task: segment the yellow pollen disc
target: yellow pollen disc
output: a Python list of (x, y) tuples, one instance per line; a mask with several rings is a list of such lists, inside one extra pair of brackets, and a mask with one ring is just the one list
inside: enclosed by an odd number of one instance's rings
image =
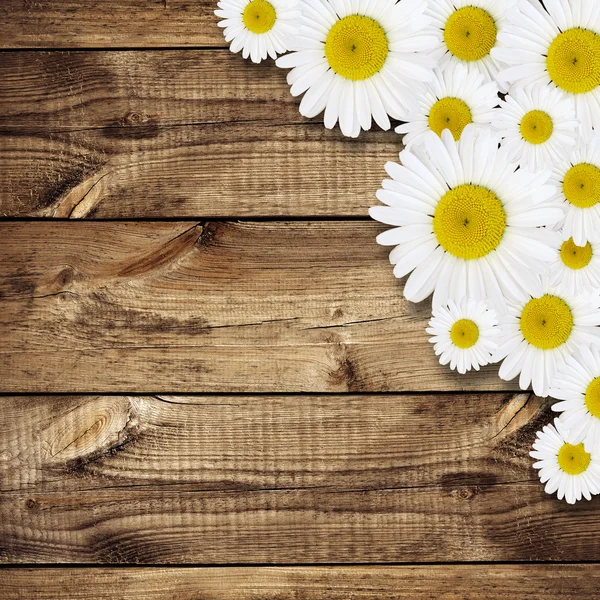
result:
[(524, 307), (520, 318), (520, 329), (526, 341), (538, 349), (547, 350), (557, 348), (567, 341), (573, 328), (573, 316), (570, 308), (562, 299), (555, 296), (546, 294), (540, 298), (531, 299)]
[(549, 76), (557, 86), (566, 91), (575, 94), (587, 93), (595, 89), (600, 83), (600, 36), (592, 31), (579, 28), (573, 28), (565, 31), (556, 36), (549, 47), (546, 61), (546, 65)]
[(589, 264), (592, 258), (592, 248), (589, 242), (584, 246), (577, 246), (574, 242), (572, 237), (561, 245), (560, 256), (564, 265), (570, 269), (577, 270), (584, 268)]
[(475, 322), (469, 319), (460, 319), (454, 323), (450, 331), (450, 336), (454, 345), (462, 349), (468, 349), (475, 345), (479, 337), (479, 329)]
[(596, 205), (600, 200), (600, 169), (596, 166), (584, 163), (580, 163), (570, 168), (563, 181), (563, 193), (566, 199), (572, 204), (580, 208), (590, 208)]
[(388, 54), (388, 41), (385, 31), (378, 22), (368, 17), (357, 15), (350, 15), (339, 20), (331, 27), (325, 42), (325, 55), (328, 62), (333, 71), (344, 78), (352, 80), (362, 80), (370, 78), (382, 69)]
[(553, 130), (553, 122), (551, 118), (546, 112), (538, 110), (532, 110), (525, 114), (520, 124), (520, 131), (521, 135), (526, 142), (537, 145), (545, 142), (551, 137)]
[(583, 443), (576, 445), (565, 443), (560, 449), (558, 453), (558, 463), (561, 470), (570, 475), (578, 475), (586, 471), (589, 466), (591, 459), (591, 455), (585, 451)]
[(444, 30), (444, 41), (451, 54), (464, 61), (473, 61), (480, 60), (487, 56), (496, 43), (497, 29), (493, 18), (488, 12), (478, 7), (466, 6), (453, 12), (446, 22)]
[(506, 226), (506, 215), (501, 202), (493, 192), (484, 187), (472, 184), (462, 184), (448, 191), (440, 200), (435, 210), (433, 221), (433, 229), (439, 243), (443, 249), (456, 257), (468, 260), (482, 258), (497, 248), (503, 236)]
[(252, 0), (246, 7), (243, 13), (243, 20), (244, 24), (249, 31), (258, 34), (263, 34), (271, 30), (275, 23), (276, 19), (276, 12), (272, 4), (266, 0)]
[(455, 140), (459, 140), (463, 130), (468, 124), (472, 123), (472, 114), (467, 104), (463, 101), (457, 98), (451, 97), (446, 97), (437, 101), (432, 107), (429, 114), (428, 121), (429, 128), (440, 136), (444, 129), (449, 129), (454, 137)]
[(585, 395), (585, 404), (589, 412), (595, 417), (600, 418), (600, 377), (596, 377), (588, 386)]

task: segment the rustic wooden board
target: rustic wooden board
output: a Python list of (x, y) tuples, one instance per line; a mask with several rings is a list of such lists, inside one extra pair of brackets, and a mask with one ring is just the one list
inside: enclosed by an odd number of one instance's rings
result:
[(572, 507), (545, 495), (526, 455), (537, 429), (550, 419), (548, 403), (527, 394), (458, 396), (347, 396), (73, 397), (1, 398), (4, 466), (0, 496), (0, 560), (7, 562), (194, 563), (311, 563), (481, 561), (600, 560), (598, 498)]
[(537, 480), (527, 453), (535, 437), (535, 429), (549, 420), (548, 403), (527, 393), (486, 394), (436, 395), (219, 396), (21, 396), (0, 398), (0, 491), (65, 492), (107, 487), (193, 484), (195, 490), (250, 490), (294, 488), (356, 489), (360, 490), (520, 483)]
[(215, 1), (200, 0), (193, 2), (189, 0), (120, 0), (116, 2), (108, 2), (101, 0), (3, 0), (0, 9), (0, 27), (2, 31), (0, 47), (7, 48), (129, 47), (194, 46), (225, 46), (222, 30), (216, 26), (218, 21), (213, 12), (217, 6)]
[(495, 367), (463, 377), (438, 364), (425, 331), (430, 307), (406, 302), (386, 260), (387, 250), (374, 243), (381, 226), (373, 222), (262, 222), (258, 223), (114, 222), (7, 222), (0, 224), (0, 293), (4, 304), (0, 316), (0, 391), (11, 392), (228, 392), (495, 390), (517, 389), (515, 384), (499, 380)]
[(185, 51), (133, 52), (8, 52), (0, 63), (0, 216), (81, 217), (94, 218), (295, 216), (366, 216), (368, 207), (377, 203), (375, 193), (385, 175), (384, 162), (397, 159), (401, 137), (393, 132), (371, 131), (354, 140), (345, 139), (338, 130), (328, 131), (320, 123), (303, 120), (285, 82), (285, 73), (271, 64), (251, 65), (227, 51)]
[(92, 598), (99, 600), (120, 598), (147, 600), (258, 600), (375, 600), (506, 600), (530, 600), (534, 598), (553, 600), (577, 600), (594, 597), (600, 584), (597, 565), (564, 565), (494, 565), (482, 567), (463, 565), (442, 566), (356, 567), (173, 568), (145, 569), (141, 568), (29, 569), (8, 569), (4, 571), (0, 588), (0, 598), (19, 600), (74, 600)]

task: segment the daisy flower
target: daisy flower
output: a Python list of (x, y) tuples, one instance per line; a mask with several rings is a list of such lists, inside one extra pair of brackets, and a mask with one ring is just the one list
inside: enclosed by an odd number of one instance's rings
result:
[(600, 449), (600, 347), (582, 347), (576, 355), (567, 357), (564, 365), (558, 372), (550, 389), (550, 396), (563, 401), (552, 406), (553, 410), (563, 413), (560, 418), (562, 423), (569, 429), (576, 441), (582, 441), (588, 451), (596, 448)]
[(556, 493), (559, 500), (565, 498), (568, 503), (572, 504), (584, 497), (588, 500), (600, 491), (600, 457), (597, 450), (587, 452), (582, 443), (576, 443), (569, 432), (559, 419), (554, 419), (554, 425), (550, 424), (544, 426), (542, 432), (538, 431), (530, 456), (538, 461), (532, 466), (539, 471), (539, 476), (541, 483), (545, 483), (545, 493), (552, 494)]
[(506, 12), (510, 23), (497, 35), (502, 46), (491, 50), (492, 57), (512, 66), (500, 72), (500, 76), (512, 83), (523, 85), (534, 82), (539, 82), (559, 90), (566, 96), (575, 99), (577, 117), (582, 125), (581, 134), (590, 139), (593, 125), (597, 130), (600, 126), (600, 14), (596, 0), (545, 0), (546, 13), (540, 3), (527, 0), (520, 0), (516, 10)]
[(219, 8), (214, 14), (223, 19), (217, 26), (224, 28), (225, 41), (230, 42), (230, 50), (235, 53), (241, 51), (244, 59), (250, 57), (253, 62), (258, 63), (269, 56), (274, 59), (280, 54), (291, 49), (293, 41), (298, 33), (297, 24), (300, 17), (299, 5), (297, 0), (222, 0), (217, 4)]
[(406, 123), (395, 128), (396, 133), (404, 134), (403, 143), (408, 148), (414, 143), (420, 143), (425, 132), (430, 130), (440, 135), (444, 129), (449, 129), (457, 141), (465, 126), (471, 123), (490, 125), (495, 112), (493, 110), (499, 103), (497, 83), (486, 81), (483, 74), (462, 64), (450, 63), (444, 71), (436, 69), (433, 81), (427, 85), (425, 91), (419, 98), (419, 110), (408, 115)]
[(464, 298), (458, 303), (451, 301), (446, 305), (433, 310), (431, 319), (426, 332), (434, 336), (429, 341), (433, 344), (436, 356), (440, 356), (440, 364), (445, 365), (450, 363), (450, 368), (464, 374), (472, 369), (478, 370), (483, 366), (490, 363), (492, 354), (497, 348), (497, 339), (500, 331), (497, 325), (497, 320), (495, 311), (488, 308), (485, 303), (471, 299)]
[(504, 15), (512, 10), (517, 0), (431, 0), (426, 14), (431, 16), (438, 39), (433, 55), (441, 68), (445, 69), (448, 64), (467, 64), (478, 70), (490, 81), (497, 81), (502, 92), (507, 92), (507, 86), (498, 76), (500, 66), (491, 52), (497, 45), (500, 33), (508, 23)]
[(302, 7), (301, 32), (297, 39), (298, 51), (279, 58), (276, 65), (292, 69), (287, 77), (293, 97), (305, 93), (300, 105), (300, 113), (306, 117), (313, 117), (324, 111), (324, 125), (332, 129), (338, 121), (344, 135), (357, 137), (362, 129), (370, 130), (372, 119), (383, 129), (390, 129), (389, 116), (402, 121), (417, 104), (416, 95), (423, 83), (431, 80), (434, 61), (424, 53), (435, 45), (435, 37), (429, 27), (429, 20), (424, 14), (427, 0), (403, 0), (397, 3), (393, 0), (303, 0)]
[(433, 292), (434, 308), (467, 295), (500, 308), (505, 307), (505, 297), (518, 299), (524, 290), (533, 294), (542, 293), (540, 274), (555, 259), (559, 235), (542, 226), (552, 226), (563, 216), (560, 208), (546, 202), (553, 193), (553, 187), (544, 185), (550, 173), (532, 174), (515, 168), (502, 159), (498, 149), (498, 139), (489, 129), (468, 125), (457, 143), (448, 129), (440, 136), (430, 131), (424, 135), (425, 149), (416, 146), (400, 153), (401, 164), (387, 162), (386, 170), (391, 178), (384, 180), (376, 196), (384, 205), (370, 208), (371, 218), (396, 227), (378, 235), (379, 244), (397, 246), (390, 252), (390, 262), (395, 265), (394, 275), (399, 278), (411, 273), (404, 287), (404, 296), (413, 303), (423, 300)]
[(551, 266), (549, 281), (550, 285), (561, 289), (572, 296), (582, 293), (589, 293), (600, 289), (600, 236), (595, 234), (592, 241), (582, 246), (575, 245), (573, 238), (565, 237), (555, 261)]
[(501, 108), (495, 112), (494, 123), (503, 139), (502, 146), (509, 160), (533, 171), (541, 169), (551, 169), (556, 162), (564, 161), (567, 154), (576, 145), (578, 124), (575, 118), (575, 108), (572, 98), (565, 97), (560, 91), (543, 85), (538, 84), (524, 88), (515, 87), (501, 104)]
[(550, 182), (556, 187), (556, 199), (563, 202), (566, 217), (559, 224), (567, 237), (572, 237), (575, 243), (580, 246), (584, 246), (586, 242), (592, 240), (600, 229), (600, 137), (595, 137), (590, 143), (578, 145), (569, 155), (567, 159), (556, 165)]
[(502, 379), (508, 381), (520, 374), (519, 385), (521, 389), (527, 389), (531, 384), (536, 395), (544, 397), (548, 395), (550, 385), (558, 369), (564, 366), (566, 357), (585, 345), (600, 343), (600, 297), (597, 293), (572, 296), (545, 284), (543, 293), (524, 297), (519, 303), (510, 303), (507, 312), (499, 318), (502, 331), (499, 350), (494, 354), (494, 361), (505, 359), (499, 369), (499, 374)]

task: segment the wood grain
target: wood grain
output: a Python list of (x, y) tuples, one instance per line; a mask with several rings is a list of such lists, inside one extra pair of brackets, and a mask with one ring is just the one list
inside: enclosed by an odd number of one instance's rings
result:
[(108, 487), (193, 484), (195, 491), (313, 488), (368, 490), (407, 487), (502, 484), (536, 480), (527, 451), (535, 438), (535, 428), (549, 421), (548, 403), (527, 393), (399, 396), (395, 395), (261, 396), (21, 396), (0, 398), (0, 457), (0, 491), (65, 492)]
[(356, 140), (344, 139), (338, 130), (328, 131), (319, 122), (303, 120), (285, 82), (285, 73), (271, 64), (252, 65), (226, 51), (183, 51), (133, 52), (8, 52), (0, 63), (0, 216), (81, 217), (93, 218), (295, 216), (365, 216), (384, 175), (384, 162), (397, 158), (401, 138), (393, 132), (369, 131)]
[(3, 0), (0, 9), (0, 26), (3, 32), (0, 42), (0, 47), (9, 48), (127, 47), (194, 46), (225, 46), (222, 31), (217, 25), (218, 20), (214, 14), (216, 2), (180, 0), (120, 0), (116, 3), (97, 0)]
[(430, 313), (426, 302), (418, 306), (407, 302), (386, 258), (387, 250), (376, 245), (375, 236), (382, 228), (373, 222), (294, 222), (226, 223), (152, 222), (148, 223), (64, 221), (59, 224), (47, 222), (3, 223), (0, 227), (0, 293), (4, 303), (0, 318), (0, 385), (3, 392), (180, 392), (193, 391), (234, 392), (493, 390), (517, 389), (515, 384), (501, 381), (493, 367), (463, 377), (438, 364), (424, 330)]
[(526, 394), (460, 396), (222, 396), (2, 398), (3, 466), (0, 496), (0, 559), (4, 562), (167, 563), (336, 563), (472, 561), (571, 561), (600, 559), (598, 498), (571, 507), (545, 494), (526, 455), (537, 430), (550, 419), (548, 403)]
[(530, 600), (534, 598), (553, 600), (578, 600), (585, 597), (594, 598), (600, 583), (596, 565), (495, 565), (482, 567), (463, 565), (447, 566), (351, 567), (176, 568), (149, 569), (145, 568), (43, 569), (5, 569), (0, 587), (0, 597), (4, 600), (74, 600), (92, 598), (103, 600), (122, 598), (145, 600), (259, 600), (383, 600)]

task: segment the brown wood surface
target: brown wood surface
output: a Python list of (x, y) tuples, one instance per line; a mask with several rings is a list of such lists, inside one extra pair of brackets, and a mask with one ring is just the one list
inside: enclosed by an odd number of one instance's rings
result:
[(381, 226), (372, 222), (209, 222), (93, 223), (83, 221), (0, 223), (0, 291), (3, 309), (0, 315), (0, 391), (41, 392), (225, 392), (496, 390), (517, 389), (515, 384), (499, 380), (496, 366), (463, 377), (438, 364), (425, 330), (431, 312), (427, 301), (418, 306), (404, 301), (401, 284), (393, 277), (386, 250), (374, 243)]
[(226, 46), (221, 29), (217, 27), (218, 20), (214, 13), (217, 1), (197, 0), (107, 0), (2, 0), (0, 7), (0, 48), (29, 48), (122, 47), (139, 48), (173, 46), (207, 46), (222, 47)]
[(300, 396), (30, 397), (2, 398), (0, 427), (4, 433), (0, 504), (0, 559), (6, 562), (205, 563), (334, 563), (471, 561), (596, 560), (600, 557), (596, 499), (571, 507), (544, 494), (527, 454), (536, 432), (550, 417), (547, 402), (522, 394), (501, 394), (413, 396)]
[(0, 61), (0, 216), (76, 217), (101, 218), (273, 216), (366, 216), (368, 207), (377, 203), (375, 193), (385, 175), (384, 162), (397, 159), (401, 137), (393, 132), (371, 131), (356, 140), (344, 139), (338, 130), (328, 131), (319, 122), (306, 120), (298, 113), (298, 101), (291, 97), (284, 72), (269, 63), (254, 66), (225, 50), (203, 51), (170, 51), (138, 52), (7, 52)]
[[(495, 367), (462, 378), (437, 364), (424, 330), (430, 308), (405, 302), (384, 250), (374, 240), (383, 227), (366, 219), (388, 162), (402, 149), (398, 134), (373, 130), (352, 141), (322, 127), (322, 117), (302, 119), (282, 72), (270, 60), (258, 66), (228, 52), (214, 13), (217, 0), (1, 0), (0, 9), (0, 261), (0, 563), (97, 563), (97, 568), (4, 568), (0, 578), (0, 600), (72, 599), (273, 600), (513, 600), (596, 598), (600, 557), (598, 498), (571, 507), (545, 495), (527, 456), (536, 431), (551, 419), (550, 404), (498, 378)], [(188, 568), (127, 568), (128, 564), (189, 564)]]
[(529, 600), (541, 598), (552, 600), (577, 600), (596, 597), (600, 580), (596, 565), (564, 565), (495, 565), (482, 567), (463, 565), (443, 566), (358, 567), (196, 568), (170, 568), (144, 569), (140, 568), (50, 569), (9, 569), (4, 571), (0, 587), (4, 598), (18, 600), (78, 600), (88, 598), (99, 600), (117, 599), (138, 600), (287, 600), (503, 600)]

